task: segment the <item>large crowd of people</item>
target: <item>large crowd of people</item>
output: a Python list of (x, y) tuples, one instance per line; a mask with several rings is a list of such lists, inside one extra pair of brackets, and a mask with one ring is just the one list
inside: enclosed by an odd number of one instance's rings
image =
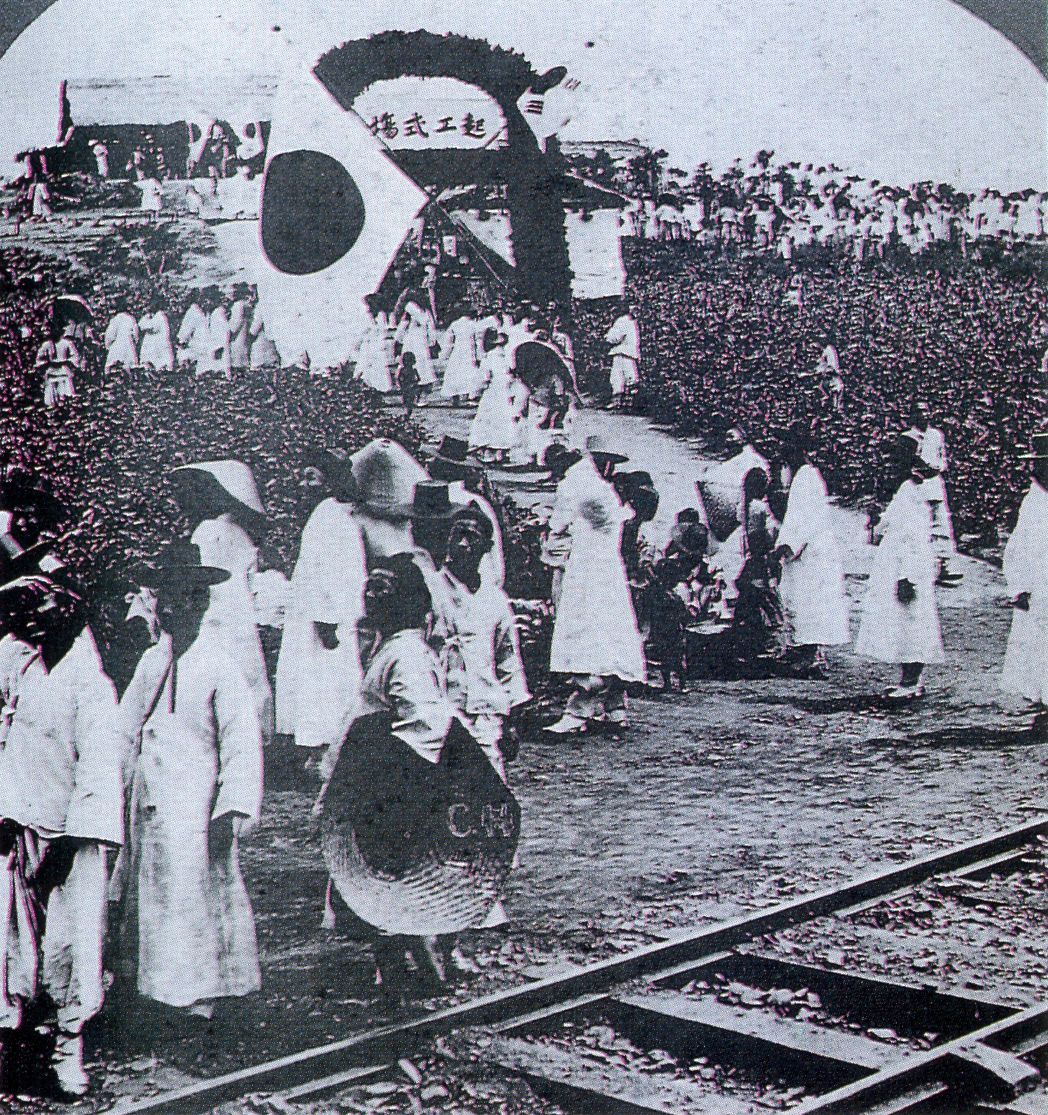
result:
[[(1003, 262), (966, 262), (954, 253), (932, 269), (872, 265), (859, 269), (844, 253), (824, 251), (813, 266), (785, 268), (764, 254), (730, 262), (716, 261), (691, 246), (637, 244), (629, 249), (627, 301), (641, 327), (641, 391), (636, 400), (651, 416), (717, 444), (726, 429), (741, 423), (759, 447), (768, 446), (795, 420), (810, 421), (828, 484), (833, 494), (848, 501), (880, 500), (885, 445), (908, 428), (911, 401), (923, 400), (945, 432), (951, 454), (944, 478), (955, 509), (954, 524), (959, 542), (990, 546), (1013, 524), (1025, 480), (1014, 446), (1025, 444), (1044, 420), (1048, 335), (1048, 302), (1036, 268), (1009, 270)], [(608, 367), (595, 341), (619, 309), (594, 305), (575, 315), (582, 385), (594, 389), (600, 380), (591, 370)]]
[[(957, 542), (1013, 530), (1003, 560), (1015, 613), (1001, 687), (1032, 702), (1037, 731), (1048, 727), (1044, 584), (1046, 459), (1042, 355), (1048, 311), (1036, 277), (956, 250), (940, 266), (900, 266), (896, 233), (883, 260), (827, 243), (790, 255), (638, 239), (628, 245), (626, 297), (576, 307), (569, 327), (557, 310), (485, 290), (438, 316), (434, 284), (407, 286), (392, 305), (373, 300), (373, 325), (343, 369), (283, 368), (249, 286), (183, 291), (156, 277), (136, 288), (108, 277), (91, 284), (18, 247), (2, 253), (0, 424), (0, 905), (7, 961), (0, 965), (0, 1041), (11, 1041), (46, 991), (56, 1080), (67, 1095), (85, 1094), (81, 1030), (104, 1002), (103, 944), (108, 937), (124, 989), (193, 1018), (208, 1018), (221, 1000), (257, 991), (261, 978), (250, 898), (239, 868), (238, 839), (260, 821), (265, 749), (292, 745), (317, 786), (312, 819), (334, 893), (370, 928), (378, 985), (394, 1003), (470, 968), (457, 936), (506, 923), (500, 897), (512, 866), (521, 819), (508, 767), (534, 718), (534, 693), (555, 707), (544, 729), (557, 738), (624, 730), (631, 691), (685, 688), (709, 672), (819, 678), (828, 668), (825, 650), (850, 644), (842, 566), (828, 500), (873, 500), (874, 557), (854, 653), (900, 669), (883, 699), (890, 708), (922, 697), (925, 669), (944, 660), (935, 593), (959, 580), (950, 564)], [(594, 399), (646, 410), (706, 439), (725, 459), (696, 475), (696, 498), (653, 548), (640, 531), (658, 512), (658, 485), (621, 446), (582, 431), (577, 413)], [(488, 472), (505, 465), (542, 473), (556, 490), (548, 523), (536, 528), (495, 492)], [(437, 401), (474, 409), (468, 434), (424, 453), (410, 414)]]

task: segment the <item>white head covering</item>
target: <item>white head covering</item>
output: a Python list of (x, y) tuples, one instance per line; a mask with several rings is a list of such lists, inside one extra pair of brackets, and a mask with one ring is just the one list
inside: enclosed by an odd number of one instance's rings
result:
[(245, 506), (261, 515), (265, 514), (251, 470), (245, 463), (235, 460), (221, 460), (219, 461), (198, 462), (176, 468), (175, 472), (193, 469), (210, 473), (228, 494)]

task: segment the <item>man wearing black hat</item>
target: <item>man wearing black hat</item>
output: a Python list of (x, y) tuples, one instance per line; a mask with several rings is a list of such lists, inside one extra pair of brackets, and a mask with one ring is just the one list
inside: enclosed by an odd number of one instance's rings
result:
[[(90, 1085), (81, 1064), (81, 1030), (103, 1005), (102, 952), (106, 917), (107, 849), (123, 843), (122, 751), (109, 729), (116, 705), (115, 689), (104, 673), (81, 598), (40, 576), (14, 581), (0, 590), (0, 623), (24, 651), (17, 668), (2, 679), (7, 738), (0, 752), (0, 932), (0, 1035), (19, 1026), (23, 1007), (35, 998), (38, 977), (56, 1007), (55, 1047), (52, 1064), (63, 1092), (82, 1096)], [(35, 934), (45, 925), (41, 941)]]
[(360, 528), (353, 514), (357, 492), (350, 460), (326, 452), (312, 461), (324, 474), (332, 494), (315, 509), (303, 531), (298, 560), (291, 580), (290, 597), (284, 624), (276, 677), (276, 717), (278, 733), (294, 736), (297, 746), (315, 749), (339, 743), (356, 706), (362, 676), (356, 626), (363, 612), (363, 593), (366, 576), (365, 552)]
[(505, 572), (501, 524), (496, 510), (485, 496), (491, 494), (483, 467), (468, 463), (468, 442), (445, 434), (438, 449), (427, 465), (427, 470), (432, 479), (447, 482), (449, 501), (462, 508), (474, 503), (484, 512), (492, 526), (492, 545), (482, 558), (480, 572), (484, 583), (502, 586)]
[(1024, 455), (1031, 465), (1032, 482), (1021, 506), (1016, 526), (1005, 548), (1003, 570), (1014, 599), (1012, 624), (1000, 684), (1006, 692), (1018, 694), (1034, 704), (1036, 711), (1034, 730), (1042, 734), (1048, 726), (1048, 569), (1048, 433), (1034, 434), (1031, 454)]
[(118, 724), (130, 754), (135, 757), (130, 862), (136, 867), (125, 897), (123, 956), (141, 995), (209, 1019), (216, 999), (249, 994), (261, 986), (253, 915), (239, 866), (237, 836), (259, 819), (262, 793), (262, 743), (255, 705), (248, 683), (212, 628), (202, 621), (210, 605), (210, 588), (229, 579), (229, 571), (201, 564), (197, 546), (179, 541), (162, 554), (154, 571), (144, 577), (156, 591), (160, 641), (145, 652), (120, 703)]

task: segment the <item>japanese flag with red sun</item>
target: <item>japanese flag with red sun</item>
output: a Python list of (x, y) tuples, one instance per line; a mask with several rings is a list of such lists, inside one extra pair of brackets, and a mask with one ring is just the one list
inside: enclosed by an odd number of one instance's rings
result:
[(306, 355), (314, 371), (336, 366), (348, 359), (368, 322), (363, 297), (375, 291), (428, 196), (391, 161), (384, 148), (355, 113), (343, 109), (310, 71), (282, 79), (271, 125), (261, 203), (259, 230), (262, 264), (257, 273), (260, 306), (267, 331), (287, 367)]

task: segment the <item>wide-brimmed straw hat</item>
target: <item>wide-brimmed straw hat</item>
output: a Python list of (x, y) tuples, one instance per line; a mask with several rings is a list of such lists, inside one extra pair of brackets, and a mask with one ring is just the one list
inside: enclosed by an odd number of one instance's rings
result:
[(352, 456), (352, 472), (357, 488), (357, 507), (375, 519), (401, 521), (411, 517), (416, 485), (429, 479), (425, 470), (401, 445), (388, 439), (376, 439)]

